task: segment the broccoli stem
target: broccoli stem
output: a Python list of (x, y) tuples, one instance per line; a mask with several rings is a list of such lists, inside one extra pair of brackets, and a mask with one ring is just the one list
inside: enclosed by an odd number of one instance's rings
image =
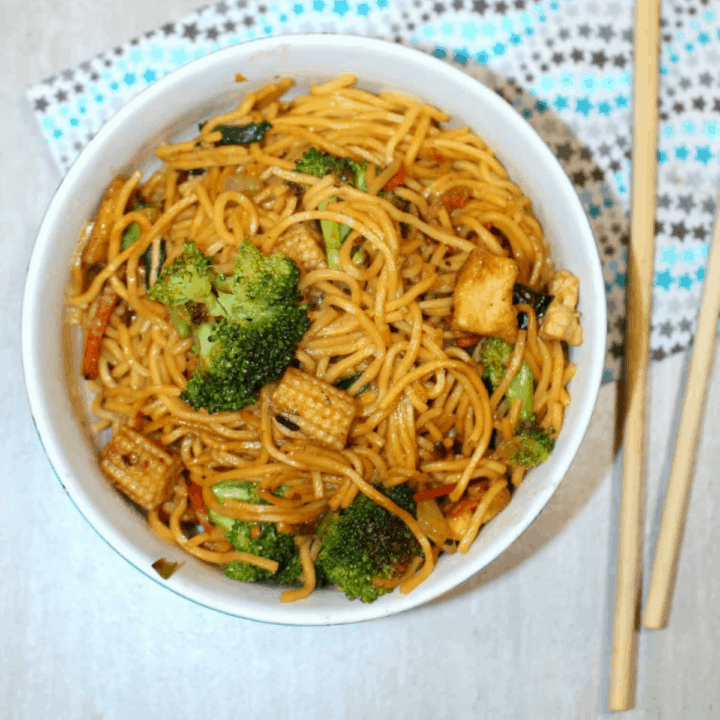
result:
[[(514, 346), (498, 338), (491, 337), (484, 340), (480, 350), (480, 361), (483, 366), (483, 377), (490, 381), (493, 393), (503, 380), (506, 373), (506, 368), (514, 349)], [(511, 405), (519, 397), (522, 401), (520, 420), (533, 420), (533, 398), (534, 382), (531, 370), (524, 360), (520, 368), (511, 381), (506, 393), (506, 397)]]
[(208, 513), (208, 518), (210, 523), (220, 528), (226, 533), (231, 531), (235, 522), (235, 519), (223, 515), (209, 508)]
[(524, 421), (533, 419), (533, 378), (531, 370), (524, 360), (520, 368), (510, 384), (506, 392), (506, 396), (511, 406), (517, 398), (523, 402), (520, 411), (520, 419)]
[[(328, 265), (331, 268), (339, 268), (339, 252), (342, 245), (349, 235), (352, 229), (349, 226), (325, 219), (321, 219), (320, 221), (323, 238), (325, 242)], [(325, 210), (329, 202), (337, 202), (337, 197), (331, 197), (319, 204), (318, 209)]]

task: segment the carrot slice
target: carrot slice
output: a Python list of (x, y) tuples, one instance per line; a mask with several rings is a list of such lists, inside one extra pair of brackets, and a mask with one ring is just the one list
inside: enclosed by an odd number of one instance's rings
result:
[(404, 165), (400, 165), (399, 169), (396, 172), (388, 181), (384, 187), (384, 190), (390, 192), (403, 183), (405, 179), (406, 175), (406, 169)]
[(471, 498), (467, 498), (460, 501), (456, 507), (451, 511), (450, 516), (454, 517), (462, 513), (467, 508), (479, 505), (479, 501)]
[(451, 484), (446, 484), (433, 488), (429, 488), (418, 491), (413, 495), (413, 499), (417, 502), (442, 496), (447, 495), (456, 487), (456, 483), (449, 483)]
[(98, 374), (98, 363), (100, 351), (106, 327), (119, 298), (118, 294), (110, 287), (106, 286), (99, 299), (95, 315), (90, 324), (86, 338), (83, 356), (83, 373), (86, 379), (96, 379)]
[(201, 524), (202, 524), (206, 531), (210, 531), (210, 525), (207, 508), (202, 493), (202, 487), (196, 483), (191, 481), (188, 486), (188, 497), (193, 508)]

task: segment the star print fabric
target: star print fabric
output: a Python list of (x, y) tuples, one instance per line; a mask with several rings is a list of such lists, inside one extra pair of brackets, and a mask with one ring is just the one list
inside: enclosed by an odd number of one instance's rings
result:
[[(227, 0), (205, 7), (51, 77), (27, 90), (42, 133), (61, 172), (66, 172), (77, 155), (112, 114), (144, 88), (172, 70), (216, 50), (261, 37), (306, 32), (344, 33), (378, 37), (413, 46), (461, 68), (492, 88), (529, 121), (553, 151), (576, 188), (596, 238), (603, 266), (608, 307), (608, 342), (604, 381), (618, 379), (624, 350), (624, 315), (630, 183), (633, 25), (633, 3), (625, 0), (501, 0), (494, 2), (483, 0), (298, 0), (271, 2), (264, 0)], [(720, 12), (710, 0), (678, 0), (662, 3), (661, 70), (655, 272), (651, 342), (653, 360), (685, 349), (692, 341), (701, 298), (720, 170)]]

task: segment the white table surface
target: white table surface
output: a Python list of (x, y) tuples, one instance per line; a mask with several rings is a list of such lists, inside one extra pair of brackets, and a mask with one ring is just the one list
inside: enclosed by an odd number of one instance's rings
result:
[[(616, 385), (603, 387), (588, 435), (575, 462), (552, 501), (526, 533), (494, 563), (447, 598), (399, 616), (358, 625), (329, 628), (288, 628), (230, 618), (177, 597), (140, 574), (108, 547), (82, 519), (56, 481), (33, 428), (22, 382), (19, 329), (23, 281), (35, 233), (60, 177), (37, 130), (24, 87), (196, 8), (199, 0), (177, 0), (172, 4), (133, 0), (117, 3), (1, 0), (0, 70), (2, 183), (0, 193), (1, 282), (2, 451), (4, 474), (0, 496), (0, 719), (42, 719), (326, 718), (584, 718), (607, 717), (606, 694), (614, 589), (614, 565), (621, 459), (616, 453)], [(720, 538), (718, 476), (720, 445), (715, 438), (720, 419), (720, 362), (716, 361), (697, 458), (694, 487), (670, 628), (641, 634), (637, 702), (626, 718), (720, 718)], [(653, 366), (649, 419), (648, 544), (652, 547), (662, 493), (667, 478), (688, 356), (680, 354)]]

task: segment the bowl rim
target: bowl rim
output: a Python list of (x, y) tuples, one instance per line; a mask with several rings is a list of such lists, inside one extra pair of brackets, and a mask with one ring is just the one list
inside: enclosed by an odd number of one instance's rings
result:
[(23, 376), (32, 418), (41, 444), (55, 475), (75, 507), (100, 537), (123, 558), (154, 582), (195, 603), (235, 617), (286, 625), (320, 625), (354, 623), (388, 616), (419, 606), (441, 597), (473, 576), (516, 541), (537, 517), (565, 476), (585, 436), (601, 385), (606, 337), (606, 295), (585, 297), (599, 320), (584, 339), (598, 348), (591, 361), (586, 381), (589, 391), (575, 421), (574, 431), (564, 446), (564, 460), (556, 470), (556, 481), (537, 493), (521, 519), (503, 533), (503, 546), (489, 561), (464, 564), (442, 582), (424, 582), (409, 595), (391, 594), (395, 601), (388, 605), (352, 603), (337, 617), (327, 618), (322, 612), (294, 619), (290, 607), (275, 600), (277, 607), (247, 614), (247, 609), (229, 607), (230, 603), (215, 602), (204, 593), (187, 587), (179, 589), (156, 575), (134, 543), (107, 526), (101, 514), (85, 501), (81, 488), (57, 448), (56, 432), (49, 418), (40, 380), (35, 371), (35, 358), (41, 347), (35, 334), (34, 322), (41, 312), (39, 297), (41, 256), (52, 238), (54, 228), (70, 200), (70, 192), (85, 166), (91, 162), (96, 150), (145, 105), (195, 76), (201, 77), (204, 71), (228, 56), (273, 50), (288, 44), (310, 47), (318, 44), (330, 46), (337, 44), (346, 52), (356, 48), (366, 53), (375, 50), (411, 59), (421, 72), (423, 68), (435, 75), (450, 77), (473, 94), (484, 96), (482, 100), (528, 139), (547, 164), (551, 182), (562, 189), (572, 207), (567, 208), (592, 243), (591, 272), (598, 287), (605, 287), (596, 243), (586, 215), (572, 184), (550, 149), (530, 124), (488, 87), (459, 68), (420, 50), (372, 37), (322, 33), (306, 33), (257, 39), (219, 50), (192, 61), (152, 83), (117, 111), (83, 149), (59, 184), (44, 215), (35, 239), (26, 273), (22, 305), (21, 334)]

